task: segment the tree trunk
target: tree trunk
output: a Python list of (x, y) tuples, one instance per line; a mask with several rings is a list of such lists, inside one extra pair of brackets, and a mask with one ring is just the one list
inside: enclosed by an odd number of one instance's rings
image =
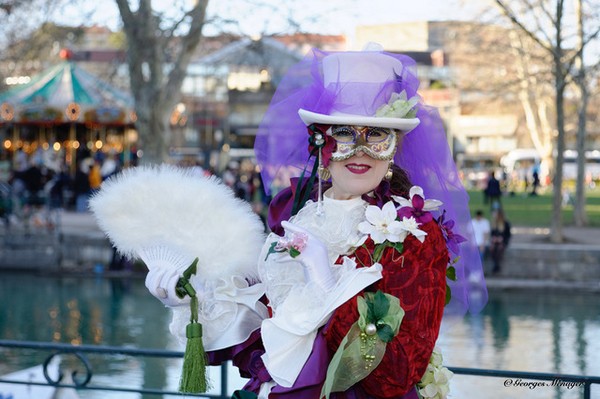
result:
[[(583, 51), (581, 51), (576, 60), (576, 65), (578, 72), (576, 82), (580, 92), (580, 101), (578, 111), (577, 150), (578, 154), (577, 163), (576, 187), (574, 207), (574, 222), (576, 226), (581, 227), (587, 225), (588, 221), (585, 209), (586, 198), (585, 189), (585, 169), (586, 163), (585, 150), (586, 132), (587, 110), (589, 99), (589, 94), (587, 88), (586, 74), (583, 56)], [(575, 0), (578, 23), (578, 42), (580, 48), (584, 46), (583, 11), (583, 7), (582, 0)]]
[(564, 114), (564, 77), (557, 72), (556, 92), (557, 132), (558, 130), (556, 145), (556, 159), (553, 180), (553, 192), (551, 230), (550, 238), (553, 243), (563, 243), (563, 220), (562, 216), (563, 186), (563, 171), (565, 143)]
[[(140, 140), (140, 146), (143, 153), (140, 163), (146, 164), (168, 162), (171, 130), (170, 129), (169, 118), (176, 104), (180, 101), (181, 95), (180, 89), (193, 53), (201, 39), (208, 0), (197, 0), (189, 11), (183, 16), (189, 28), (186, 34), (173, 39), (172, 32), (162, 28), (160, 19), (152, 10), (151, 0), (140, 0), (137, 11), (132, 12), (129, 0), (115, 0), (118, 5), (128, 43), (128, 62), (132, 92), (134, 97), (137, 116), (136, 126)], [(181, 26), (175, 22), (176, 31), (180, 32)], [(169, 73), (165, 76), (168, 67)]]
[(566, 76), (563, 66), (562, 29), (562, 17), (564, 9), (564, 3), (560, 0), (556, 4), (556, 42), (553, 51), (553, 64), (555, 80), (556, 98), (556, 115), (557, 127), (556, 158), (555, 171), (553, 179), (553, 204), (550, 239), (554, 243), (563, 243), (562, 195), (563, 183), (563, 174), (565, 143), (565, 127), (564, 100), (565, 80)]

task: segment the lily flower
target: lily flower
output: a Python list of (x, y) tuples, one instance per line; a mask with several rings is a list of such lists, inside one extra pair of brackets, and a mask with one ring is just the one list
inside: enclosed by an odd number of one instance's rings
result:
[(454, 220), (445, 220), (446, 211), (444, 210), (440, 216), (437, 221), (441, 229), (449, 250), (456, 255), (460, 254), (459, 244), (468, 240), (464, 237), (451, 231), (453, 230), (455, 224)]
[(400, 218), (407, 217), (414, 217), (418, 222), (422, 224), (430, 222), (433, 218), (430, 211), (436, 210), (443, 204), (440, 200), (428, 199), (426, 201), (423, 190), (420, 186), (412, 186), (409, 192), (409, 200), (399, 196), (391, 196), (400, 206), (398, 208), (398, 215)]
[(418, 228), (420, 225), (414, 217), (403, 217), (401, 222), (401, 226), (404, 231), (404, 236), (402, 242), (409, 233), (413, 235), (423, 244), (425, 237), (427, 234), (426, 232)]
[(453, 376), (455, 374), (442, 365), (442, 356), (438, 349), (435, 348), (426, 370), (421, 380), (417, 385), (421, 397), (425, 399), (445, 399), (448, 397), (450, 380)]
[(375, 244), (382, 243), (387, 240), (394, 243), (404, 241), (405, 233), (402, 223), (396, 220), (397, 214), (394, 203), (389, 200), (382, 208), (372, 205), (368, 206), (365, 212), (366, 221), (359, 223), (358, 228), (359, 231), (364, 234), (369, 234)]

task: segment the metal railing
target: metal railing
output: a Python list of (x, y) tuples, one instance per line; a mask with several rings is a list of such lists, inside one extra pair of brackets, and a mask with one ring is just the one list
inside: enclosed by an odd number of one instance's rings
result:
[[(49, 386), (57, 388), (73, 388), (79, 390), (90, 390), (135, 393), (154, 395), (185, 395), (179, 392), (167, 390), (101, 386), (92, 384), (93, 370), (85, 354), (120, 355), (135, 357), (171, 358), (183, 358), (183, 352), (166, 350), (136, 349), (110, 346), (82, 345), (26, 341), (0, 340), (0, 348), (31, 349), (50, 353), (43, 363), (43, 371), (46, 382), (37, 382), (6, 379), (0, 376), (0, 383)], [(600, 384), (600, 377), (562, 374), (526, 372), (454, 367), (448, 367), (454, 374), (498, 378), (505, 378), (504, 386), (525, 387), (531, 389), (538, 387), (572, 388), (583, 388), (583, 399), (591, 399), (591, 384)], [(67, 384), (61, 383), (64, 376), (61, 372), (56, 380), (49, 375), (48, 366), (54, 357), (63, 355), (72, 356), (80, 362), (84, 370), (82, 375), (79, 369), (72, 371), (73, 384)], [(227, 363), (223, 363), (221, 366), (220, 394), (185, 394), (186, 397), (199, 397), (217, 399), (224, 399), (231, 398), (228, 394)]]

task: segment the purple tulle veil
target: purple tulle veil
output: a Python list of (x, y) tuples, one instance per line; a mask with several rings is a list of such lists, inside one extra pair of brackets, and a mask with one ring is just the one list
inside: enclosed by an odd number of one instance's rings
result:
[[(406, 91), (409, 98), (417, 94), (419, 84), (414, 60), (405, 55), (381, 52), (400, 61), (403, 67), (396, 79), (377, 83), (352, 82), (324, 84), (322, 60), (332, 53), (313, 49), (295, 66), (291, 67), (278, 86), (257, 133), (255, 151), (266, 193), (273, 195), (290, 184), (289, 179), (300, 175), (305, 168), (310, 171), (314, 158), (309, 158), (307, 128), (298, 115), (299, 108), (325, 114), (333, 112), (372, 116), (377, 108), (388, 102), (392, 92)], [(421, 100), (417, 106), (420, 124), (405, 136), (394, 158), (395, 163), (407, 172), (412, 183), (423, 188), (425, 197), (442, 201), (446, 212), (445, 219), (455, 221), (453, 232), (468, 239), (460, 245), (459, 261), (455, 264), (457, 281), (451, 282), (452, 300), (446, 307), (446, 315), (461, 315), (468, 311), (474, 313), (480, 311), (488, 300), (479, 252), (474, 240), (469, 207), (469, 198), (461, 182), (449, 148), (443, 124), (437, 110), (424, 104)], [(355, 52), (369, 58), (373, 51)], [(339, 102), (337, 97), (342, 91), (345, 99)]]

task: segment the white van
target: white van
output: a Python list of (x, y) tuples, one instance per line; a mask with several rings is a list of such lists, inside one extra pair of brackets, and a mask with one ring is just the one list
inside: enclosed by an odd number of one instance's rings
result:
[[(534, 149), (516, 149), (511, 151), (500, 160), (500, 164), (504, 169), (508, 176), (519, 176), (522, 180), (525, 176), (529, 179), (531, 178), (532, 168), (536, 166), (540, 169), (540, 178), (542, 182), (546, 181), (544, 177), (547, 173), (547, 168), (543, 164), (539, 153)], [(585, 169), (586, 180), (600, 180), (600, 150), (585, 151), (586, 160)], [(577, 164), (578, 152), (574, 150), (564, 150), (563, 177), (564, 180), (575, 180), (577, 175)]]

